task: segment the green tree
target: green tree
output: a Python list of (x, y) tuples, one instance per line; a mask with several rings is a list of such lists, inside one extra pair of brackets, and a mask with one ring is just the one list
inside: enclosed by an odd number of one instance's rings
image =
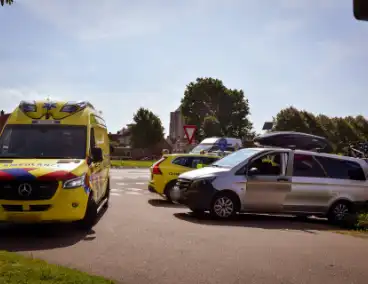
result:
[(337, 139), (334, 141), (336, 146), (336, 151), (339, 152), (343, 151), (344, 148), (349, 145), (349, 143), (358, 141), (359, 137), (356, 131), (355, 130), (345, 118), (339, 117), (335, 117), (331, 119), (335, 122), (334, 123), (336, 128), (336, 137), (338, 137), (338, 142)]
[(315, 115), (309, 112), (305, 111), (300, 111), (300, 113), (303, 119), (307, 126), (308, 130), (308, 132), (307, 133), (319, 136), (326, 137), (326, 133), (321, 124), (317, 119)]
[(360, 140), (368, 140), (368, 121), (361, 115), (359, 115), (355, 117), (349, 116), (345, 118), (355, 130), (356, 131), (358, 135)]
[[(195, 82), (190, 82), (186, 87), (183, 98), (181, 102), (181, 107), (182, 113), (187, 124), (197, 125), (196, 139), (200, 140), (207, 135), (203, 129), (206, 118), (211, 117), (211, 127), (214, 126), (214, 121), (218, 121), (219, 127), (222, 132), (218, 133), (222, 136), (238, 137), (241, 138), (249, 132), (252, 128), (252, 123), (248, 120), (249, 112), (249, 102), (245, 98), (242, 90), (230, 89), (226, 88), (221, 80), (210, 78), (197, 78)], [(206, 122), (206, 127), (208, 127), (209, 122)]]
[(161, 122), (160, 118), (149, 110), (144, 108), (140, 108), (134, 115), (133, 120), (134, 120), (134, 124), (130, 126), (131, 136), (131, 143), (133, 147), (138, 148), (151, 148), (164, 139), (164, 129)]
[(221, 127), (219, 122), (217, 118), (213, 116), (209, 116), (204, 119), (204, 120), (202, 128), (203, 133), (202, 135), (206, 137), (217, 136), (221, 136)]
[(0, 0), (1, 7), (2, 6), (4, 6), (4, 4), (8, 4), (9, 5), (13, 4), (14, 1), (12, 0)]
[(309, 133), (309, 129), (302, 115), (299, 110), (294, 107), (290, 107), (283, 109), (278, 113), (274, 119), (274, 123), (273, 128), (274, 131), (295, 131), (300, 132)]

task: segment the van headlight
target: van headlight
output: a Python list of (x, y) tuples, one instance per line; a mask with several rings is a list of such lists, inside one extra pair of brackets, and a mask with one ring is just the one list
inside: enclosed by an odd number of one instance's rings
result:
[(76, 178), (70, 179), (68, 180), (63, 183), (63, 188), (67, 189), (71, 189), (79, 187), (84, 186), (85, 180), (86, 175), (84, 174), (81, 176)]
[(192, 184), (192, 186), (196, 187), (201, 186), (203, 186), (209, 183), (211, 183), (217, 178), (215, 177), (207, 177), (203, 178), (195, 179)]

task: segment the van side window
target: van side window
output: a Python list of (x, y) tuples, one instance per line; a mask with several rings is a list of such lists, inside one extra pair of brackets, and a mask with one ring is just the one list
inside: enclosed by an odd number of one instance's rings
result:
[(366, 179), (364, 172), (360, 165), (356, 162), (337, 159), (326, 157), (322, 157), (320, 156), (315, 158), (322, 164), (326, 171), (328, 175), (328, 177), (336, 179), (345, 179), (365, 181)]
[(278, 154), (269, 154), (256, 159), (252, 161), (248, 167), (248, 170), (252, 168), (257, 168), (259, 173), (256, 175), (261, 176), (277, 176), (282, 174), (282, 164), (281, 153), (276, 153)]
[(298, 177), (314, 177), (321, 178), (326, 177), (326, 175), (325, 171), (321, 165), (317, 162), (313, 156), (309, 155), (294, 154), (293, 172), (293, 176)]

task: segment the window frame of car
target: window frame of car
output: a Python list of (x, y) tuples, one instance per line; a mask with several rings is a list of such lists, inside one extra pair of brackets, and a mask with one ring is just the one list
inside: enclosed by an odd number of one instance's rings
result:
[[(203, 163), (204, 162), (204, 159), (213, 159), (213, 161), (212, 163), (218, 160), (219, 158), (204, 156), (196, 155), (192, 155), (194, 156), (179, 156), (175, 158), (171, 161), (171, 163), (177, 166), (179, 166), (190, 169), (196, 169), (196, 167), (193, 167), (193, 163), (194, 159), (199, 159), (200, 161), (198, 164), (202, 163), (201, 162), (205, 165), (209, 165), (208, 163)], [(187, 159), (186, 163), (184, 164), (190, 164), (191, 166), (175, 163), (175, 161), (179, 160), (182, 159)], [(190, 162), (187, 161), (189, 160)]]

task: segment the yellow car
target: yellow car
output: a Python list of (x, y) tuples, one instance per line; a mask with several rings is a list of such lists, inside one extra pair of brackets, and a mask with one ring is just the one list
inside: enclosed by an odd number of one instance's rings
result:
[(208, 154), (203, 155), (199, 154), (167, 154), (162, 156), (162, 158), (152, 165), (150, 169), (151, 175), (151, 179), (148, 186), (148, 190), (151, 192), (157, 193), (162, 196), (165, 196), (171, 203), (171, 191), (175, 185), (178, 177), (182, 173), (202, 167), (211, 164), (221, 158), (221, 157)]
[(88, 102), (56, 102), (47, 100), (39, 101), (21, 102), (8, 119), (0, 137), (0, 221), (21, 223), (50, 222), (75, 222), (85, 229), (91, 228), (97, 220), (99, 210), (108, 207), (108, 203), (110, 191), (109, 172), (110, 166), (110, 151), (108, 133), (105, 123), (99, 112)]

